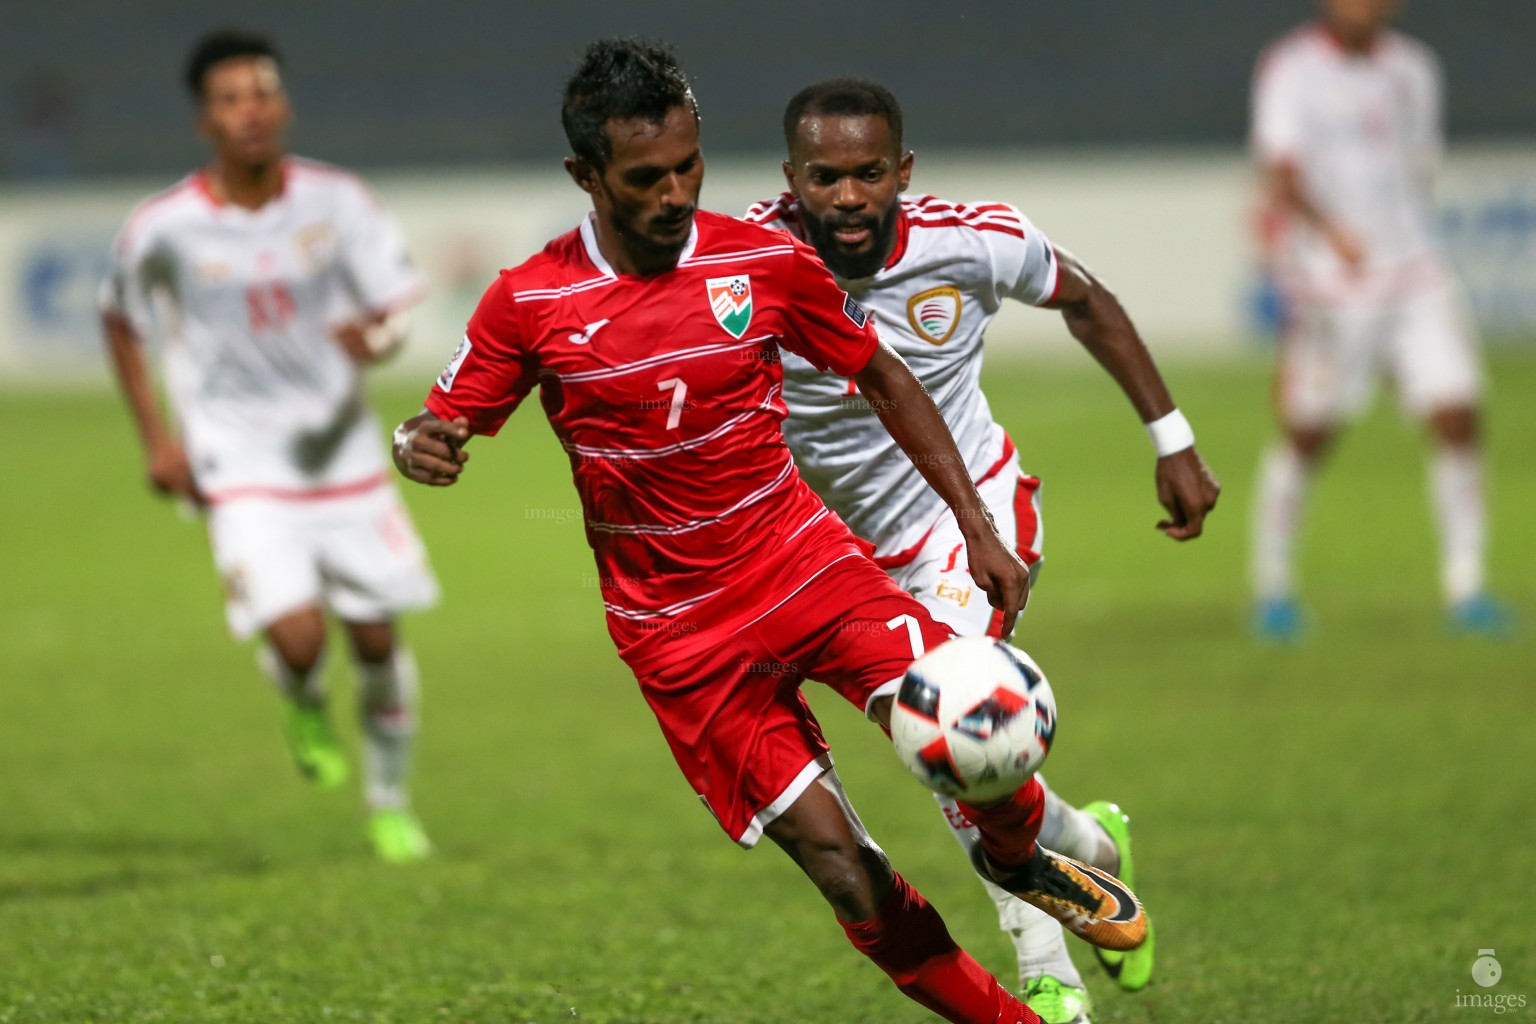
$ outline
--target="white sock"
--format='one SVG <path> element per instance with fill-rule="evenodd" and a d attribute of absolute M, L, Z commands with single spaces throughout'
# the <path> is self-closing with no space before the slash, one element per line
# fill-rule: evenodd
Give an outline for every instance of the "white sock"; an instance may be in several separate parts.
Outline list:
<path fill-rule="evenodd" d="M 1308 487 L 1310 474 L 1307 463 L 1291 444 L 1282 440 L 1269 448 L 1261 459 L 1253 507 L 1251 568 L 1253 591 L 1259 599 L 1289 598 L 1294 590 L 1293 563 L 1295 540 Z"/>
<path fill-rule="evenodd" d="M 364 740 L 364 764 L 365 798 L 369 806 L 376 809 L 408 807 L 409 801 L 407 785 L 412 743 L 417 726 L 418 680 L 416 663 L 408 650 L 398 646 L 390 659 L 377 663 L 357 661 L 359 711 Z"/>
<path fill-rule="evenodd" d="M 1068 804 L 1056 795 L 1049 787 L 1045 787 L 1045 806 L 1039 841 L 1042 846 L 1114 874 L 1118 871 L 1118 852 L 1111 839 L 1097 820 L 1087 813 Z"/>
<path fill-rule="evenodd" d="M 1062 927 L 1055 919 L 1018 899 L 994 884 L 978 877 L 997 908 L 1001 930 L 1009 935 L 1015 945 L 1021 990 L 1031 979 L 1048 974 L 1071 987 L 1083 987 L 1082 978 L 1068 955 Z M 969 821 L 953 799 L 935 794 L 949 828 L 967 855 L 978 836 L 978 831 Z"/>
<path fill-rule="evenodd" d="M 1437 522 L 1440 541 L 1442 590 L 1448 603 L 1454 603 L 1478 595 L 1485 587 L 1486 512 L 1481 453 L 1475 445 L 1440 445 L 1430 457 L 1428 473 L 1432 504 Z"/>
<path fill-rule="evenodd" d="M 272 646 L 264 643 L 258 648 L 257 659 L 259 667 L 284 697 L 298 704 L 310 706 L 322 706 L 325 702 L 326 696 L 323 683 L 325 657 L 323 653 L 307 671 L 296 671 L 287 665 Z"/>

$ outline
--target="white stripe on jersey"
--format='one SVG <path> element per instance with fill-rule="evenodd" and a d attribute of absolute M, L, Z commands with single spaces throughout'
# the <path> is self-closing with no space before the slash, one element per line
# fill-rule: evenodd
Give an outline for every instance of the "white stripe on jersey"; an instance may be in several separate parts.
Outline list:
<path fill-rule="evenodd" d="M 821 567 L 813 574 L 802 582 L 789 594 L 771 608 L 744 625 L 738 628 L 738 632 L 748 629 L 790 600 L 812 582 L 834 565 L 849 558 L 863 557 L 856 553 L 849 553 L 835 558 Z"/>
<path fill-rule="evenodd" d="M 514 300 L 518 302 L 552 300 L 616 283 L 615 277 L 604 275 L 554 289 L 534 289 L 512 293 Z"/>
<path fill-rule="evenodd" d="M 616 377 L 671 361 L 691 359 L 735 349 L 754 348 L 774 335 L 760 335 L 737 342 L 722 343 L 680 350 L 613 367 L 569 374 L 545 373 L 564 383 L 578 382 Z"/>
<path fill-rule="evenodd" d="M 634 460 L 660 458 L 698 447 L 730 432 L 743 422 L 771 407 L 772 399 L 779 394 L 779 385 L 773 385 L 764 400 L 755 408 L 741 413 L 726 421 L 709 433 L 655 449 L 596 448 L 570 443 L 564 445 L 567 451 L 587 457 Z"/>
<path fill-rule="evenodd" d="M 590 529 L 606 533 L 638 535 L 677 535 L 690 532 L 722 521 L 730 516 L 767 498 L 786 480 L 795 472 L 795 463 L 792 457 L 788 457 L 784 467 L 774 479 L 715 516 L 672 524 L 617 524 L 594 522 L 589 523 Z"/>
<path fill-rule="evenodd" d="M 786 255 L 793 252 L 793 245 L 783 245 L 731 253 L 721 253 L 687 259 L 679 262 L 678 266 L 696 266 L 755 260 L 777 255 Z"/>
<path fill-rule="evenodd" d="M 724 591 L 726 588 L 722 587 L 704 594 L 693 597 L 661 609 L 647 610 L 627 609 L 604 600 L 605 611 L 619 617 L 634 620 L 657 618 L 671 618 Z"/>

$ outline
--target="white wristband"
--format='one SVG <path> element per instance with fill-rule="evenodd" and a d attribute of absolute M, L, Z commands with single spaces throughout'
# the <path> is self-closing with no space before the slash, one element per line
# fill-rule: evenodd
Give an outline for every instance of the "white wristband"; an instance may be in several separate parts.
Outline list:
<path fill-rule="evenodd" d="M 1159 458 L 1174 454 L 1194 446 L 1195 436 L 1191 426 L 1183 414 L 1177 408 L 1157 420 L 1144 424 Z"/>

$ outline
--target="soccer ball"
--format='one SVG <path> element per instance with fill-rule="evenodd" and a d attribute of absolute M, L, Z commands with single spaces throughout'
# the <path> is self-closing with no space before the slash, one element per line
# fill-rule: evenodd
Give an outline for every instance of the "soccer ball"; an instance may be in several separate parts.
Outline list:
<path fill-rule="evenodd" d="M 1042 671 L 1027 654 L 1002 641 L 971 637 L 951 639 L 915 661 L 906 672 L 891 712 L 891 738 L 903 763 L 924 785 L 941 794 L 978 805 L 1003 799 L 1024 785 L 1041 766 L 1049 751 L 1056 725 L 1054 694 Z"/>

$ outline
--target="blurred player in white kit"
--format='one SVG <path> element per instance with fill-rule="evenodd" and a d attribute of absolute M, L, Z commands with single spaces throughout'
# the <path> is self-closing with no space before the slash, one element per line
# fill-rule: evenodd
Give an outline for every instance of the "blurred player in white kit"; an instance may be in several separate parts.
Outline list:
<path fill-rule="evenodd" d="M 1198 536 L 1220 490 L 1195 450 L 1192 430 L 1176 408 L 1149 353 L 1114 295 L 1072 255 L 1055 247 L 1018 209 L 1003 203 L 954 204 L 928 195 L 906 195 L 914 154 L 903 149 L 901 109 L 889 90 L 869 80 L 841 78 L 810 85 L 788 102 L 783 125 L 790 157 L 782 166 L 790 191 L 752 207 L 746 219 L 787 231 L 811 243 L 843 288 L 875 317 L 882 340 L 900 354 L 935 400 L 1000 531 L 1012 539 L 1033 577 L 1041 560 L 1042 536 L 1037 479 L 1024 472 L 1008 432 L 994 420 L 979 384 L 984 332 L 1005 299 L 1060 310 L 1071 332 L 1119 383 L 1154 439 L 1158 496 L 1170 515 L 1158 526 L 1178 541 Z M 787 350 L 783 354 L 785 435 L 804 479 L 857 535 L 874 545 L 874 560 L 938 619 L 965 636 L 1001 636 L 999 619 L 967 572 L 967 548 L 954 515 L 928 494 L 917 469 L 884 432 L 877 414 L 849 380 L 822 372 Z M 1016 947 L 1022 998 L 1048 1024 L 1084 1024 L 1092 1012 L 1088 991 L 1067 952 L 1060 924 L 997 887 L 984 882 Z M 1075 809 L 1047 789 L 1041 844 L 1128 878 L 1132 873 L 1127 816 L 1104 801 Z M 1127 954 L 1096 950 L 1106 968 L 1126 990 L 1140 989 L 1151 979 L 1154 945 L 1151 930 L 1141 948 Z M 973 829 L 955 802 L 940 798 L 947 821 L 965 846 Z"/>
<path fill-rule="evenodd" d="M 409 806 L 407 783 L 417 704 L 417 669 L 393 622 L 397 613 L 434 604 L 439 591 L 416 531 L 392 483 L 379 424 L 365 403 L 361 368 L 392 353 L 404 339 L 404 312 L 423 292 L 399 228 L 358 178 L 339 169 L 286 156 L 284 137 L 292 116 L 272 42 L 257 35 L 222 30 L 203 37 L 189 58 L 185 74 L 213 157 L 209 164 L 134 209 L 117 238 L 100 304 L 112 363 L 135 421 L 153 488 L 204 510 L 216 566 L 224 585 L 228 626 L 238 640 L 262 633 L 261 665 L 290 703 L 286 734 L 299 769 L 320 786 L 339 786 L 349 777 L 349 763 L 327 719 L 323 681 L 327 609 L 345 625 L 356 666 L 370 837 L 379 857 L 397 863 L 427 856 L 431 845 Z M 165 389 L 176 417 L 174 428 L 160 412 L 142 338 L 161 343 Z"/>
<path fill-rule="evenodd" d="M 1339 428 L 1367 406 L 1379 372 L 1390 374 L 1405 412 L 1426 424 L 1433 439 L 1428 483 L 1440 539 L 1440 582 L 1450 624 L 1463 631 L 1496 635 L 1508 629 L 1509 614 L 1485 589 L 1486 518 L 1479 424 L 1482 372 L 1470 317 L 1436 238 L 1431 186 L 1443 144 L 1441 73 L 1435 56 L 1424 44 L 1387 27 L 1399 4 L 1394 0 L 1323 0 L 1321 21 L 1294 30 L 1270 46 L 1258 62 L 1253 90 L 1251 143 L 1283 228 L 1273 260 L 1290 312 L 1279 360 L 1275 402 L 1283 436 L 1262 457 L 1256 493 L 1253 545 L 1254 626 L 1261 638 L 1283 642 L 1298 639 L 1304 625 L 1293 574 L 1295 538 L 1310 481 Z"/>

